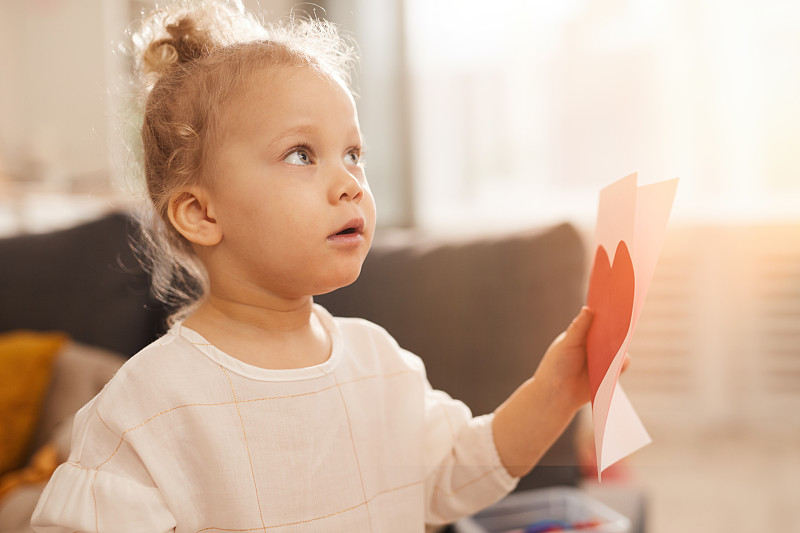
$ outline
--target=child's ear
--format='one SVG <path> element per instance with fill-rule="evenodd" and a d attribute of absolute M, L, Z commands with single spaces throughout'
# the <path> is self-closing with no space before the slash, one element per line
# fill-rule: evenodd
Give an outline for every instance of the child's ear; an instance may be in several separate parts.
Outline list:
<path fill-rule="evenodd" d="M 207 246 L 213 246 L 219 243 L 222 238 L 221 226 L 217 221 L 207 193 L 204 189 L 197 187 L 192 188 L 174 193 L 170 199 L 168 207 L 168 215 L 172 224 L 179 233 L 192 243 Z"/>

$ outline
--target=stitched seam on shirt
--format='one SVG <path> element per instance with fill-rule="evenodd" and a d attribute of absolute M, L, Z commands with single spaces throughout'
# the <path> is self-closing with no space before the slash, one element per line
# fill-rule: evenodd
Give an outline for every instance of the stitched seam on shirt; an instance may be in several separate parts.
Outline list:
<path fill-rule="evenodd" d="M 249 527 L 246 529 L 229 529 L 222 527 L 204 527 L 203 529 L 199 529 L 194 533 L 201 533 L 204 531 L 210 531 L 214 530 L 219 531 L 231 531 L 236 532 L 253 531 L 257 531 L 260 529 L 265 529 L 262 527 Z M 274 526 L 267 526 L 267 528 L 276 527 Z"/>
<path fill-rule="evenodd" d="M 439 497 L 440 490 L 443 494 L 448 494 L 443 491 L 437 486 L 434 487 L 432 506 L 432 511 L 436 513 L 440 518 L 444 519 L 444 517 L 439 510 L 440 506 Z M 451 442 L 455 440 L 455 433 L 451 419 L 447 410 L 444 410 L 444 417 L 447 423 L 451 438 Z M 454 461 L 456 458 L 455 449 L 451 447 L 450 454 Z"/>
<path fill-rule="evenodd" d="M 256 531 L 260 529 L 264 530 L 304 524 L 328 518 L 351 511 L 366 504 L 366 501 L 353 506 L 327 515 L 304 520 L 268 526 L 264 526 L 263 528 L 255 528 L 240 530 L 242 529 L 230 529 L 211 527 L 198 530 L 196 533 L 200 533 L 206 531 L 213 530 L 234 532 L 245 531 Z"/>
<path fill-rule="evenodd" d="M 99 414 L 98 410 L 94 410 L 97 416 L 109 431 L 120 439 L 115 449 L 110 456 L 96 467 L 96 471 L 113 459 L 125 441 L 125 435 L 130 432 L 140 428 L 156 418 L 168 413 L 182 408 L 200 406 L 218 406 L 231 405 L 232 402 L 221 402 L 219 403 L 210 403 L 206 404 L 202 403 L 188 404 L 174 407 L 152 416 L 138 425 L 123 431 L 121 435 L 118 435 L 106 425 L 102 418 Z"/>
<path fill-rule="evenodd" d="M 266 531 L 266 525 L 264 521 L 263 512 L 259 494 L 256 476 L 247 438 L 245 426 L 238 403 L 236 396 L 235 388 L 230 377 L 224 367 L 220 364 L 220 368 L 229 382 L 233 396 L 234 402 L 241 426 L 246 450 L 251 472 L 259 514 L 263 530 Z"/>
<path fill-rule="evenodd" d="M 96 495 L 95 490 L 95 486 L 97 478 L 98 472 L 95 470 L 92 480 L 91 488 L 93 500 L 94 508 L 95 528 L 95 532 L 99 533 L 99 524 L 98 507 Z"/>
<path fill-rule="evenodd" d="M 97 466 L 95 470 L 98 470 L 112 459 L 118 452 L 122 445 L 124 441 L 124 436 L 127 431 L 123 432 L 121 435 L 117 435 L 106 423 L 102 417 L 100 416 L 99 411 L 95 409 L 94 413 L 104 426 L 115 436 L 119 439 L 117 445 L 111 455 L 107 459 Z M 93 482 L 92 488 L 94 488 L 94 484 Z"/>
<path fill-rule="evenodd" d="M 488 476 L 492 474 L 501 467 L 493 466 L 488 470 L 481 475 L 453 489 L 453 491 L 449 494 L 450 496 L 454 495 L 467 487 Z M 440 488 L 443 492 L 447 493 L 447 492 Z"/>
<path fill-rule="evenodd" d="M 305 520 L 266 526 L 266 529 L 270 529 L 290 526 L 304 524 L 328 518 L 348 512 L 365 505 L 382 495 L 412 487 L 424 483 L 423 480 L 380 491 L 370 498 L 356 505 L 325 515 Z M 199 530 L 195 533 L 200 533 L 212 530 L 232 532 L 239 532 L 256 531 L 263 528 L 236 529 L 232 529 L 216 527 L 208 527 Z"/>
<path fill-rule="evenodd" d="M 494 473 L 497 469 L 505 467 L 493 466 L 489 470 L 467 482 L 466 482 L 450 491 L 443 488 L 439 485 L 434 485 L 434 489 L 432 511 L 436 513 L 440 518 L 444 519 L 446 517 L 440 512 L 438 494 L 441 493 L 448 497 L 452 497 L 462 490 L 471 485 Z"/>
<path fill-rule="evenodd" d="M 193 342 L 186 337 L 184 337 L 182 332 L 184 327 L 181 325 L 179 335 L 190 342 L 194 346 L 201 346 L 212 347 L 218 350 L 214 344 L 206 342 L 207 343 L 201 343 Z M 320 373 L 324 376 L 331 374 L 321 369 L 320 368 Z"/>
<path fill-rule="evenodd" d="M 346 417 L 352 448 L 358 471 L 362 492 L 362 497 L 365 503 L 370 526 L 370 532 L 372 529 L 371 514 L 366 494 L 360 461 L 357 451 L 354 437 L 353 435 L 352 424 L 346 402 L 341 388 L 335 375 L 333 377 L 336 382 L 337 389 L 339 394 Z"/>
<path fill-rule="evenodd" d="M 234 532 L 240 532 L 255 531 L 302 524 L 329 518 L 350 511 L 367 504 L 381 496 L 418 485 L 423 484 L 424 480 L 418 481 L 384 490 L 378 492 L 370 498 L 358 504 L 345 509 L 321 516 L 306 520 L 254 528 L 241 529 L 237 529 L 217 527 L 207 527 L 199 530 L 195 533 L 200 533 L 212 530 Z M 90 471 L 90 469 L 76 463 L 68 462 L 67 464 L 83 470 Z M 98 476 L 95 470 L 94 479 Z M 95 514 L 98 508 L 95 504 Z"/>
<path fill-rule="evenodd" d="M 116 455 L 125 439 L 126 434 L 142 427 L 157 418 L 170 412 L 189 407 L 216 407 L 230 405 L 235 403 L 240 404 L 272 400 L 295 398 L 312 395 L 328 391 L 343 385 L 347 385 L 370 379 L 385 378 L 389 378 L 415 372 L 412 370 L 405 370 L 386 374 L 377 374 L 369 376 L 365 376 L 333 385 L 314 391 L 303 393 L 288 395 L 257 398 L 235 402 L 199 403 L 188 404 L 172 407 L 154 415 L 137 425 L 127 429 L 118 436 L 120 440 L 115 449 L 110 456 L 97 467 L 98 470 L 112 459 Z M 116 433 L 109 429 L 98 413 L 96 409 L 95 412 L 103 424 L 117 437 Z M 224 366 L 220 366 L 224 372 Z"/>
<path fill-rule="evenodd" d="M 116 437 L 118 438 L 122 438 L 122 436 L 117 434 L 115 431 L 110 428 L 110 427 L 101 416 L 97 410 L 94 411 L 97 417 L 106 428 L 110 432 Z"/>
<path fill-rule="evenodd" d="M 386 378 L 396 377 L 402 375 L 415 373 L 415 370 L 403 370 L 384 374 L 376 374 L 369 376 L 364 376 L 332 385 L 315 391 L 291 395 L 276 396 L 237 401 L 234 392 L 234 402 L 200 403 L 185 404 L 167 409 L 150 417 L 141 423 L 125 430 L 119 436 L 119 441 L 116 447 L 109 457 L 101 463 L 95 469 L 95 480 L 98 471 L 105 465 L 113 459 L 119 451 L 128 433 L 140 428 L 152 421 L 161 416 L 180 409 L 190 407 L 216 407 L 234 404 L 240 417 L 240 422 L 244 431 L 244 427 L 238 405 L 240 403 L 253 403 L 251 402 L 293 398 L 313 395 L 346 385 L 348 385 L 371 379 Z M 95 413 L 103 425 L 113 434 L 117 436 L 115 432 L 108 426 L 100 415 L 96 408 Z M 372 498 L 360 504 L 348 509 L 335 513 L 331 516 L 359 507 L 361 505 L 366 505 Z M 259 500 L 258 505 L 263 527 L 260 529 L 265 529 L 261 505 Z M 229 376 L 221 364 L 220 367 L 231 385 L 233 391 L 233 385 Z M 91 470 L 76 463 L 69 463 L 79 468 Z M 255 476 L 251 459 L 251 469 L 255 485 Z M 316 520 L 316 518 L 303 522 L 298 522 L 298 524 Z M 256 486 L 256 493 L 257 501 L 259 498 L 257 488 Z M 95 501 L 95 512 L 97 512 L 97 506 Z M 250 460 L 249 448 L 248 446 L 248 457 Z M 362 491 L 364 491 L 363 482 L 362 478 Z M 94 480 L 91 487 L 94 489 Z M 245 433 L 245 442 L 247 447 L 246 438 Z M 359 465 L 359 474 L 361 474 Z"/>
<path fill-rule="evenodd" d="M 322 516 L 306 520 L 269 526 L 264 525 L 258 528 L 235 529 L 216 527 L 209 527 L 198 530 L 196 533 L 200 533 L 212 530 L 232 532 L 240 532 L 255 531 L 302 524 L 324 519 L 332 517 L 350 511 L 367 504 L 381 496 L 393 492 L 409 488 L 418 485 L 423 484 L 424 480 L 418 481 L 380 491 L 371 497 L 358 504 L 342 510 Z M 73 462 L 67 462 L 67 464 L 86 471 L 92 471 L 88 468 Z M 94 498 L 94 482 L 97 476 L 97 471 L 95 471 L 92 486 L 92 493 Z M 95 520 L 97 529 L 97 506 L 95 497 Z M 485 476 L 484 475 L 464 485 L 465 486 Z M 435 488 L 447 493 L 437 486 Z M 259 510 L 261 513 L 261 507 L 259 502 Z M 364 490 L 362 480 L 362 491 Z M 262 516 L 262 525 L 264 523 Z M 367 509 L 369 514 L 369 507 Z"/>

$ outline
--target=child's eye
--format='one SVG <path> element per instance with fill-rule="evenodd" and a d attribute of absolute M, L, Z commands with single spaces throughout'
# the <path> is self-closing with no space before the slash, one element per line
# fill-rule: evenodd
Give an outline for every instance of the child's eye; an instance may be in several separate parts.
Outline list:
<path fill-rule="evenodd" d="M 346 164 L 353 165 L 358 165 L 360 162 L 360 157 L 359 153 L 355 152 L 350 152 L 345 156 L 344 160 Z"/>
<path fill-rule="evenodd" d="M 312 161 L 311 162 L 311 157 L 308 151 L 303 149 L 298 149 L 293 151 L 285 157 L 284 162 L 294 165 L 310 165 Z"/>

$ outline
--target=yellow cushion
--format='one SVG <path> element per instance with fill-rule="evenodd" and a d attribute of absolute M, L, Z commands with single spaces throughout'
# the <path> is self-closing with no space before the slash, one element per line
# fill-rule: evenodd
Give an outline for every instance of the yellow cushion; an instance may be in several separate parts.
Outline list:
<path fill-rule="evenodd" d="M 14 331 L 0 334 L 0 475 L 8 471 L 22 466 L 28 455 L 28 447 L 35 430 L 46 391 L 50 381 L 54 359 L 67 337 L 60 333 L 39 333 L 28 331 Z"/>

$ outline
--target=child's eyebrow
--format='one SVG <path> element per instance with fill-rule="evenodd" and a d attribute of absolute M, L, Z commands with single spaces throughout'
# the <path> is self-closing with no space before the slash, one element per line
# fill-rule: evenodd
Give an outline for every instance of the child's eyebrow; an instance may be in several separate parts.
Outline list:
<path fill-rule="evenodd" d="M 306 138 L 311 136 L 315 129 L 312 125 L 300 125 L 278 132 L 276 136 L 269 141 L 268 148 L 282 148 L 282 145 L 286 143 L 287 139 L 298 138 Z"/>
<path fill-rule="evenodd" d="M 303 124 L 289 128 L 281 132 L 275 140 L 270 144 L 279 144 L 287 138 L 296 136 L 299 137 L 308 136 L 318 132 L 319 128 L 317 125 L 312 123 L 313 124 Z M 343 137 L 352 136 L 358 139 L 361 144 L 361 133 L 356 127 L 351 130 L 348 130 Z"/>

